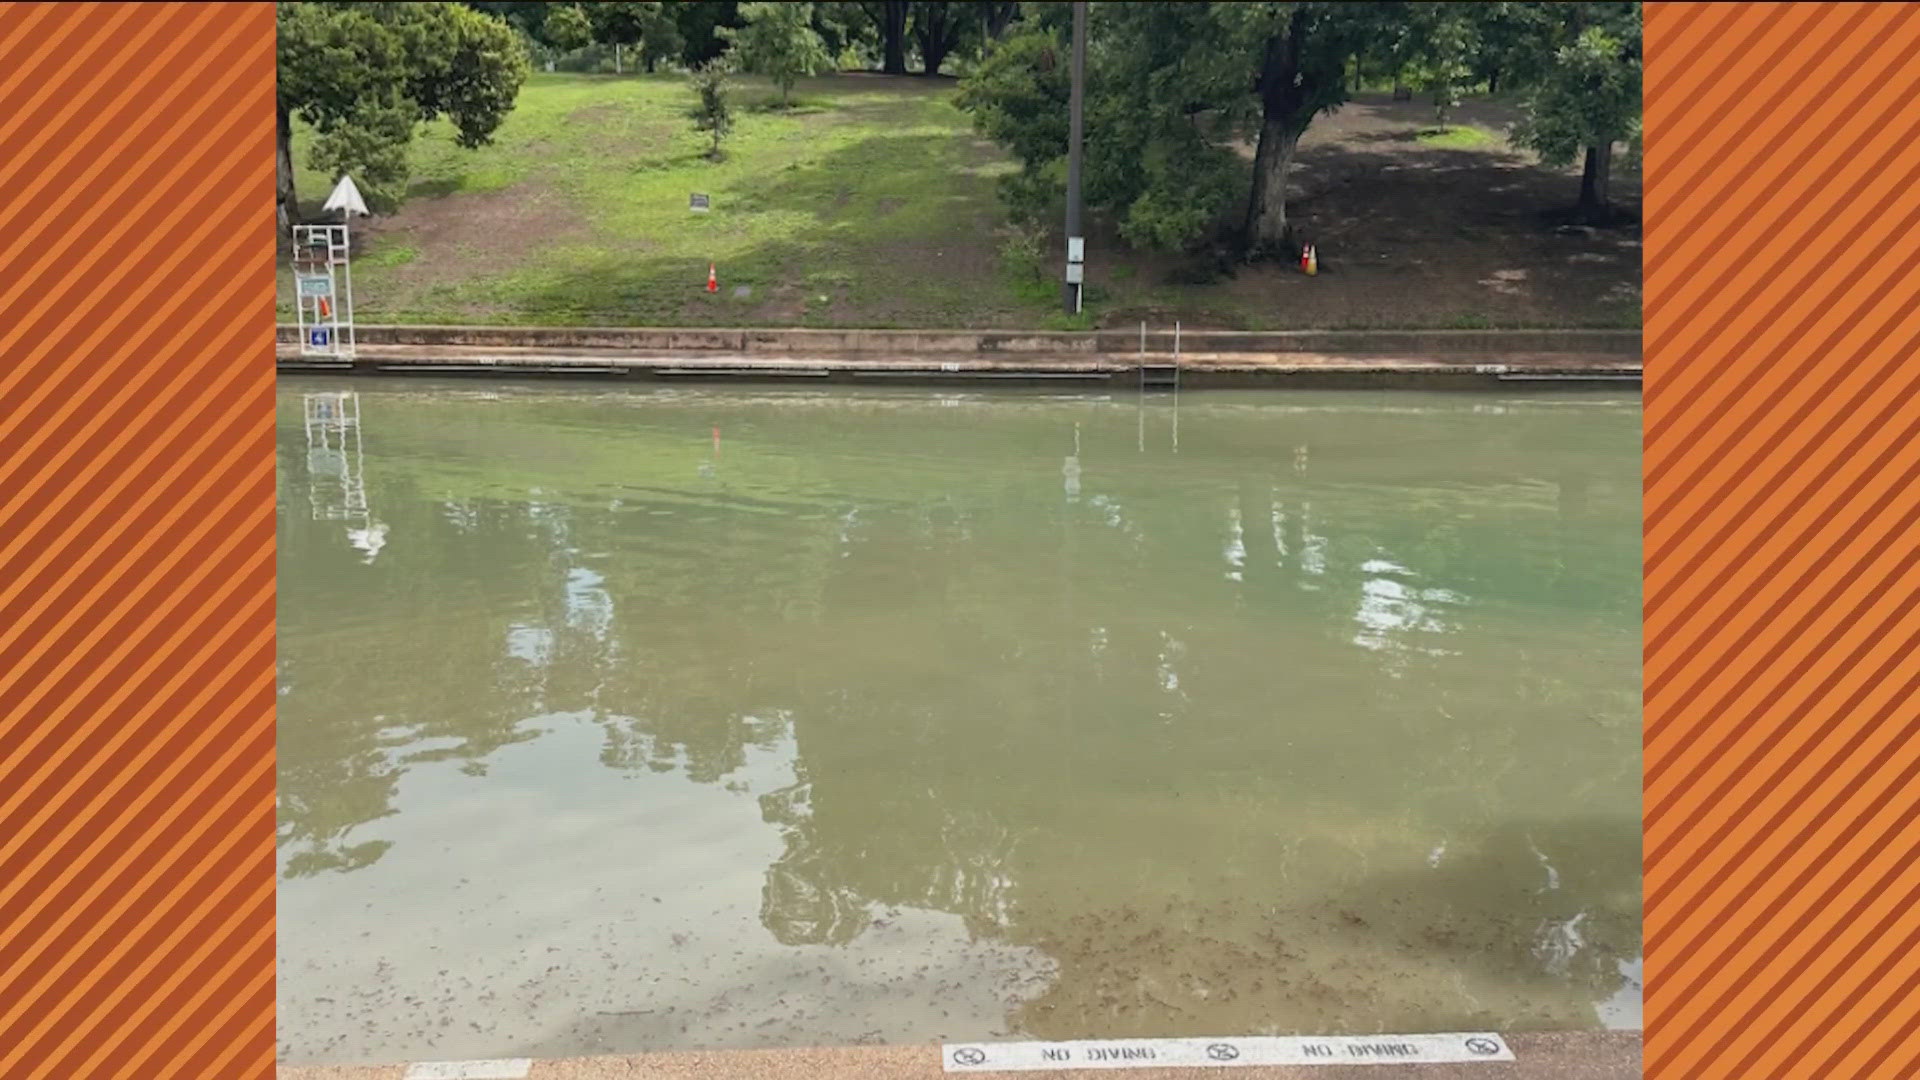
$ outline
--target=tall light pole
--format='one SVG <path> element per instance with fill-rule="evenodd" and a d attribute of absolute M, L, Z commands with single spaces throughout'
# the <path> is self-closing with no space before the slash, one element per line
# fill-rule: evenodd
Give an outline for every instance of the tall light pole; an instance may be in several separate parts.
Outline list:
<path fill-rule="evenodd" d="M 1072 10 L 1071 75 L 1066 222 L 1068 257 L 1063 295 L 1065 311 L 1069 314 L 1080 312 L 1084 273 L 1084 241 L 1082 233 L 1081 190 L 1085 65 L 1087 30 L 1087 2 L 1076 0 Z"/>

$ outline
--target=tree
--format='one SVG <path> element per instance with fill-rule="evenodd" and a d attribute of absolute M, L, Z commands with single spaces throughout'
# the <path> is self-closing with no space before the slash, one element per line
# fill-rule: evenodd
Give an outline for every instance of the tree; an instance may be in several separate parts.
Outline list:
<path fill-rule="evenodd" d="M 639 25 L 641 59 L 645 71 L 650 74 L 655 72 L 660 62 L 677 56 L 684 47 L 684 40 L 674 15 L 662 1 L 629 6 L 641 9 L 637 14 Z"/>
<path fill-rule="evenodd" d="M 1602 225 L 1611 220 L 1610 175 L 1614 144 L 1624 142 L 1637 147 L 1640 133 L 1642 98 L 1641 10 L 1636 3 L 1578 3 L 1546 5 L 1555 17 L 1543 27 L 1535 53 L 1549 58 L 1525 85 L 1525 117 L 1515 130 L 1516 141 L 1537 153 L 1548 165 L 1565 166 L 1584 150 L 1585 158 L 1577 212 L 1583 221 Z"/>
<path fill-rule="evenodd" d="M 824 43 L 812 25 L 812 3 L 752 2 L 739 6 L 745 27 L 722 30 L 723 36 L 731 42 L 742 66 L 751 72 L 768 76 L 780 89 L 782 109 L 788 107 L 791 88 L 799 77 L 812 75 L 830 62 Z"/>
<path fill-rule="evenodd" d="M 1002 38 L 1008 28 L 1019 15 L 1019 3 L 1008 0 L 977 0 L 978 17 L 985 36 L 990 41 L 996 41 Z"/>
<path fill-rule="evenodd" d="M 684 44 L 678 26 L 663 2 L 594 2 L 585 5 L 586 14 L 591 24 L 593 40 L 615 46 L 616 74 L 622 70 L 620 49 L 637 47 L 646 70 L 650 73 L 656 69 L 659 60 L 676 55 Z"/>
<path fill-rule="evenodd" d="M 299 216 L 291 148 L 292 122 L 296 116 L 314 129 L 311 163 L 318 169 L 353 172 L 371 202 L 392 206 L 401 199 L 408 173 L 407 152 L 416 124 L 444 116 L 454 124 L 456 144 L 467 149 L 485 145 L 509 112 L 530 67 L 520 35 L 504 21 L 457 3 L 338 3 L 292 2 L 277 4 L 277 215 L 281 229 L 288 232 Z"/>
<path fill-rule="evenodd" d="M 906 74 L 905 48 L 910 4 L 907 0 L 876 0 L 860 4 L 878 31 L 881 42 L 883 58 L 882 71 L 887 74 Z"/>
<path fill-rule="evenodd" d="M 924 75 L 937 75 L 946 58 L 971 39 L 978 39 L 981 10 L 976 4 L 955 2 L 930 2 L 919 0 L 910 5 L 909 22 L 912 37 L 920 52 Z"/>
<path fill-rule="evenodd" d="M 1297 141 L 1314 117 L 1346 100 L 1348 59 L 1377 52 L 1409 11 L 1405 3 L 1094 4 L 1089 57 L 1085 197 L 1089 209 L 1112 214 L 1129 241 L 1176 249 L 1201 243 L 1220 231 L 1233 205 L 1243 206 L 1242 243 L 1249 254 L 1273 253 L 1290 244 L 1284 192 Z M 1061 73 L 1067 4 L 1033 4 L 1018 28 L 989 50 L 979 69 L 964 82 L 959 102 L 974 113 L 979 130 L 1015 150 L 1023 173 L 1005 187 L 1011 201 L 1032 208 L 1050 193 L 1064 148 L 1065 79 Z M 1232 149 L 1257 124 L 1252 177 Z"/>
<path fill-rule="evenodd" d="M 848 65 L 854 56 L 876 44 L 878 40 L 870 21 L 860 4 L 846 0 L 820 0 L 813 4 L 813 28 L 821 37 L 836 66 Z"/>
<path fill-rule="evenodd" d="M 1502 88 L 1523 85 L 1540 75 L 1551 58 L 1551 50 L 1543 47 L 1554 14 L 1550 9 L 1557 5 L 1495 0 L 1467 5 L 1466 12 L 1472 23 L 1475 47 L 1469 61 L 1471 79 L 1484 84 L 1488 93 L 1498 93 Z"/>
<path fill-rule="evenodd" d="M 542 26 L 542 37 L 545 42 L 560 50 L 569 51 L 583 48 L 592 43 L 595 37 L 594 28 L 587 15 L 577 4 L 555 4 L 550 6 Z"/>
<path fill-rule="evenodd" d="M 1444 128 L 1474 73 L 1473 61 L 1480 49 L 1478 34 L 1480 20 L 1475 17 L 1475 4 L 1455 2 L 1424 0 L 1409 4 L 1409 14 L 1401 26 L 1406 42 L 1400 50 L 1407 79 L 1432 99 L 1436 123 Z"/>
<path fill-rule="evenodd" d="M 691 70 L 719 57 L 728 50 L 728 43 L 721 33 L 722 29 L 742 26 L 737 3 L 732 0 L 678 0 L 669 7 L 670 15 L 683 42 L 680 53 L 681 62 Z"/>
<path fill-rule="evenodd" d="M 1260 126 L 1244 232 L 1249 253 L 1277 253 L 1293 245 L 1286 212 L 1286 186 L 1298 141 L 1315 117 L 1338 106 L 1347 99 L 1346 57 L 1367 51 L 1385 28 L 1406 20 L 1409 12 L 1403 4 L 1266 3 L 1245 5 L 1234 33 L 1258 41 L 1258 62 L 1254 85 L 1260 108 Z"/>
<path fill-rule="evenodd" d="M 1139 3 L 1091 5 L 1084 205 L 1110 218 L 1130 243 L 1193 251 L 1230 232 L 1233 208 L 1239 208 L 1238 241 L 1247 257 L 1297 253 L 1285 195 L 1297 143 L 1316 117 L 1345 103 L 1360 69 L 1402 75 L 1432 95 L 1441 121 L 1473 74 L 1496 63 L 1502 84 L 1532 88 L 1526 137 L 1544 154 L 1562 155 L 1615 138 L 1637 139 L 1639 102 L 1638 4 L 1626 3 Z M 1022 167 L 1001 189 L 1016 219 L 1048 220 L 1062 183 L 1068 89 L 1064 61 L 1069 4 L 1032 3 L 963 83 L 957 103 L 972 113 L 977 130 L 1010 149 Z M 1606 151 L 1595 150 L 1593 198 L 1604 205 Z M 1252 131 L 1254 144 L 1252 169 L 1234 151 Z M 1573 26 L 1599 30 L 1599 37 L 1568 31 Z"/>
<path fill-rule="evenodd" d="M 542 44 L 549 44 L 542 36 L 542 27 L 550 11 L 555 5 L 548 2 L 525 2 L 521 0 L 472 0 L 464 5 L 500 19 Z"/>
<path fill-rule="evenodd" d="M 691 73 L 690 81 L 696 95 L 696 105 L 692 114 L 696 130 L 707 132 L 712 140 L 708 156 L 712 160 L 720 160 L 722 142 L 732 129 L 732 113 L 729 98 L 728 65 L 724 58 L 716 58 L 698 67 Z"/>

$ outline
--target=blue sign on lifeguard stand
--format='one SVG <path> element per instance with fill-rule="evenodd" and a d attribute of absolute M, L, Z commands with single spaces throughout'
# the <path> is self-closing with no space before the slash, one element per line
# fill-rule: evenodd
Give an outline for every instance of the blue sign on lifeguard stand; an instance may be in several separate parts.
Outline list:
<path fill-rule="evenodd" d="M 309 344 L 315 347 L 327 347 L 330 342 L 330 330 L 326 327 L 312 327 L 309 334 Z"/>

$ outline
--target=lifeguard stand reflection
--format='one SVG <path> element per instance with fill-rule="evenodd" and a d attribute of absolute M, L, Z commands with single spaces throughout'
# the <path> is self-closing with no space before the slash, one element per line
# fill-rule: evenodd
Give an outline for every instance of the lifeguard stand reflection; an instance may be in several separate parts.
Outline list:
<path fill-rule="evenodd" d="M 314 520 L 346 521 L 348 541 L 365 555 L 364 562 L 371 563 L 385 544 L 387 525 L 373 521 L 365 491 L 360 407 L 356 391 L 313 393 L 303 395 L 310 505 Z"/>

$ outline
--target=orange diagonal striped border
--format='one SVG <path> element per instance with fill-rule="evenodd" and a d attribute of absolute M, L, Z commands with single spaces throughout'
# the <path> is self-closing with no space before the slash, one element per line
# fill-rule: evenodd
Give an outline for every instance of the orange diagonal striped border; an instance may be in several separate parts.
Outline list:
<path fill-rule="evenodd" d="M 1820 4 L 1659 4 L 1647 6 L 1645 554 L 1647 1074 L 1654 1077 L 1920 1076 L 1920 632 L 1920 397 L 1920 5 Z"/>
<path fill-rule="evenodd" d="M 273 369 L 263 358 L 273 330 L 273 7 L 267 4 L 0 4 L 0 386 L 0 792 L 0 1077 L 265 1077 L 273 1074 Z"/>

